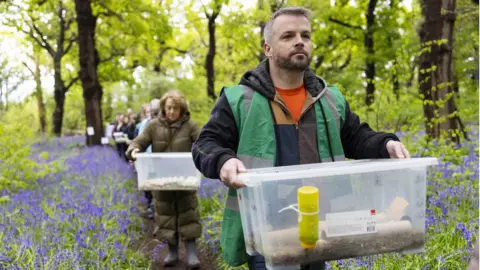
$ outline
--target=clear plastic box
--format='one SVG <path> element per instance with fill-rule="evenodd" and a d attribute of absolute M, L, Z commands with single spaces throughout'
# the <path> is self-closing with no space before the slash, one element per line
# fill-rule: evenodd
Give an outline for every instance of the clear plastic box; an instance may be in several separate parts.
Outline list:
<path fill-rule="evenodd" d="M 127 142 L 128 138 L 128 135 L 122 132 L 115 132 L 114 134 L 113 132 L 113 137 L 116 143 L 123 143 Z"/>
<path fill-rule="evenodd" d="M 262 247 L 254 249 L 265 257 L 268 269 L 296 269 L 300 264 L 304 264 L 394 252 L 405 253 L 424 252 L 426 189 L 426 175 L 427 167 L 438 163 L 436 158 L 363 160 L 257 169 L 250 170 L 238 176 L 247 186 L 239 190 L 239 194 L 246 194 L 256 207 L 256 211 L 247 211 L 240 206 L 242 221 L 251 221 L 252 227 L 244 227 L 244 235 L 257 233 L 256 245 Z M 318 232 L 318 237 L 314 242 L 314 247 L 307 248 L 301 246 L 299 233 L 304 234 L 306 230 L 299 230 L 299 221 L 307 216 L 298 212 L 298 200 L 297 189 L 303 186 L 310 186 L 318 188 L 318 224 L 310 227 Z"/>
<path fill-rule="evenodd" d="M 201 179 L 201 173 L 196 169 L 190 152 L 167 152 L 163 153 L 138 153 L 136 156 L 135 167 L 137 171 L 138 181 L 138 190 L 196 190 L 200 187 Z"/>

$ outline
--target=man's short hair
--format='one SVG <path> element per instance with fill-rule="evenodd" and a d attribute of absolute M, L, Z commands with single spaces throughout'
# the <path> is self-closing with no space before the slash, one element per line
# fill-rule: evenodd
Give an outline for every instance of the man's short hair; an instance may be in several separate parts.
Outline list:
<path fill-rule="evenodd" d="M 308 9 L 301 7 L 293 6 L 281 8 L 280 9 L 273 13 L 269 20 L 266 24 L 264 30 L 264 37 L 265 43 L 269 44 L 272 40 L 272 29 L 273 21 L 278 17 L 282 15 L 290 15 L 303 16 L 307 18 L 310 22 L 311 15 L 311 11 Z"/>

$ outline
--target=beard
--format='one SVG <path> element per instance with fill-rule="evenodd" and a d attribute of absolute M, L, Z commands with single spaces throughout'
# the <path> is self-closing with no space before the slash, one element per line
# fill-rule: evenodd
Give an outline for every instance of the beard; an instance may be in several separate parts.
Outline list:
<path fill-rule="evenodd" d="M 300 56 L 297 54 L 293 54 L 287 57 L 284 57 L 277 54 L 276 53 L 273 57 L 273 59 L 274 63 L 280 68 L 292 71 L 304 71 L 308 68 L 310 64 L 312 59 L 308 55 L 304 55 Z"/>

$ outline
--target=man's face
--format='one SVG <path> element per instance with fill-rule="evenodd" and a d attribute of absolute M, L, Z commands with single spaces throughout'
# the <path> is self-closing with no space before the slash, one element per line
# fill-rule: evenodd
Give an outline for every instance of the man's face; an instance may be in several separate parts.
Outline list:
<path fill-rule="evenodd" d="M 307 18 L 303 16 L 293 15 L 281 15 L 274 20 L 272 27 L 272 37 L 271 44 L 266 44 L 264 48 L 267 56 L 272 60 L 271 62 L 279 68 L 294 71 L 304 71 L 311 63 L 312 46 L 311 39 L 311 26 Z"/>

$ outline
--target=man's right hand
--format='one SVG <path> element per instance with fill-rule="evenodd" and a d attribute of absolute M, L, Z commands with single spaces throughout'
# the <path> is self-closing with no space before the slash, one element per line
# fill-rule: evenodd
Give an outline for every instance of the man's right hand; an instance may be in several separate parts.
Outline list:
<path fill-rule="evenodd" d="M 243 173 L 247 172 L 245 167 L 243 163 L 238 159 L 234 158 L 231 158 L 225 162 L 220 171 L 220 180 L 228 187 L 237 189 L 240 188 L 244 187 L 245 185 L 237 179 L 237 174 L 239 173 Z"/>

